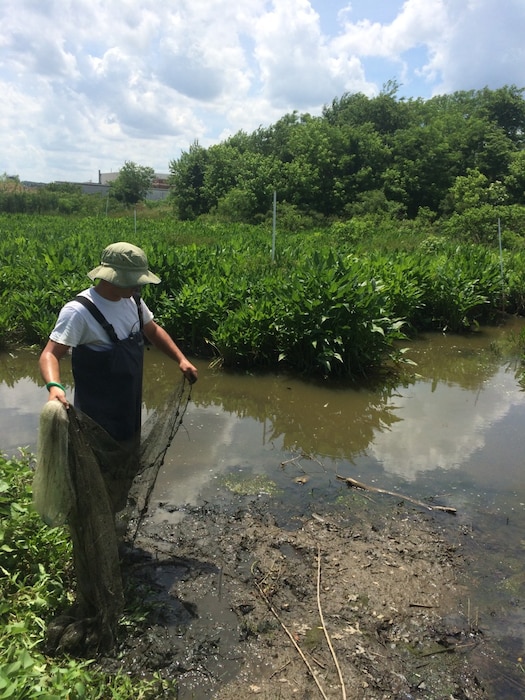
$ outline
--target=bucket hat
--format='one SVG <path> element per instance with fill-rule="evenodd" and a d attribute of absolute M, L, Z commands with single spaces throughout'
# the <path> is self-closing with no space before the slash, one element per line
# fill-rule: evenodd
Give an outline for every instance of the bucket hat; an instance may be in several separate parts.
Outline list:
<path fill-rule="evenodd" d="M 117 242 L 107 246 L 102 253 L 100 265 L 88 272 L 88 276 L 91 280 L 102 279 L 120 287 L 134 287 L 150 283 L 157 284 L 161 282 L 160 278 L 148 269 L 148 263 L 146 255 L 142 249 L 132 244 L 124 242 Z"/>

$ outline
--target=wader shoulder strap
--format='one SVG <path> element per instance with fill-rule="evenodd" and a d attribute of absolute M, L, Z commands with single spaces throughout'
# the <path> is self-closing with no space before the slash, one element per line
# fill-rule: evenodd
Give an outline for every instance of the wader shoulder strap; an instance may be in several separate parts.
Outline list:
<path fill-rule="evenodd" d="M 144 325 L 143 316 L 143 311 L 141 301 L 141 297 L 139 293 L 133 293 L 133 298 L 136 304 L 138 313 L 140 328 L 141 332 L 142 330 Z"/>
<path fill-rule="evenodd" d="M 100 324 L 107 333 L 113 343 L 118 343 L 119 340 L 112 325 L 108 322 L 104 316 L 92 301 L 84 296 L 78 295 L 73 299 L 85 307 Z"/>
<path fill-rule="evenodd" d="M 147 346 L 151 346 L 151 341 L 147 338 L 143 332 L 144 323 L 143 312 L 141 297 L 140 293 L 134 293 L 133 298 L 137 306 L 139 321 L 140 331 L 142 332 L 144 344 Z"/>

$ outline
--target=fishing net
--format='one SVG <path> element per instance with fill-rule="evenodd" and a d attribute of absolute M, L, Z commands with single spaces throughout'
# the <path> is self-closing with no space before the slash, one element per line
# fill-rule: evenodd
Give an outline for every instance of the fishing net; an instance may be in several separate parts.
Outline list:
<path fill-rule="evenodd" d="M 152 414 L 144 424 L 140 440 L 126 444 L 118 443 L 90 418 L 71 407 L 67 411 L 59 401 L 48 402 L 41 410 L 36 468 L 33 483 L 33 499 L 36 510 L 49 526 L 67 525 L 71 534 L 76 584 L 76 600 L 72 608 L 51 622 L 47 631 L 47 651 L 80 655 L 93 654 L 111 649 L 115 642 L 117 622 L 124 605 L 124 594 L 120 567 L 118 526 L 125 525 L 130 539 L 134 541 L 147 510 L 158 472 L 164 461 L 167 450 L 180 426 L 191 395 L 191 385 L 185 379 Z"/>

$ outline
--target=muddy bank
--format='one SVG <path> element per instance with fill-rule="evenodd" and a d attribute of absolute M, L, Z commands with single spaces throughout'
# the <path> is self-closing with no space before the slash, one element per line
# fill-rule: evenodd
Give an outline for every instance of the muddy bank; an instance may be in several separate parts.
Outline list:
<path fill-rule="evenodd" d="M 297 516 L 265 496 L 235 496 L 198 508 L 187 508 L 176 523 L 172 508 L 165 506 L 166 523 L 144 522 L 134 543 L 129 543 L 122 559 L 129 600 L 139 600 L 149 608 L 146 619 L 121 630 L 119 645 L 111 657 L 98 660 L 102 668 L 142 676 L 158 671 L 162 677 L 179 679 L 178 698 L 233 700 L 241 698 L 417 698 L 492 698 L 479 664 L 488 658 L 482 633 L 468 611 L 468 593 L 457 580 L 464 566 L 460 547 L 450 541 L 449 515 L 434 516 L 403 504 L 379 504 L 352 490 L 338 505 Z"/>

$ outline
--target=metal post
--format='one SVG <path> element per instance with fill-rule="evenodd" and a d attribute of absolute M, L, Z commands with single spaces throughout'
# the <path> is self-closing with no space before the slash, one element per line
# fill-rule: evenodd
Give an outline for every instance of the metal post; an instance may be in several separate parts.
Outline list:
<path fill-rule="evenodd" d="M 274 191 L 273 196 L 273 213 L 272 236 L 272 244 L 271 259 L 274 263 L 275 255 L 276 230 L 276 191 Z"/>
<path fill-rule="evenodd" d="M 504 273 L 503 258 L 502 247 L 501 224 L 500 218 L 498 216 L 498 240 L 499 244 L 500 264 L 500 270 L 502 290 L 502 311 L 504 311 L 505 303 L 505 296 Z"/>

